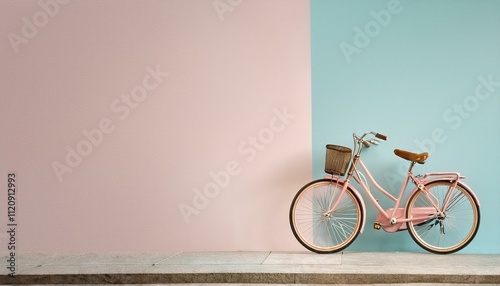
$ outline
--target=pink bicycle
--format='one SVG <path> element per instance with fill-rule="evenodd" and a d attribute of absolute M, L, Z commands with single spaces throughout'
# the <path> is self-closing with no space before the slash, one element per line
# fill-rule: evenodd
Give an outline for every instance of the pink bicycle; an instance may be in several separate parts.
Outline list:
<path fill-rule="evenodd" d="M 304 247 L 316 253 L 333 253 L 346 249 L 364 229 L 366 209 L 363 198 L 350 182 L 352 178 L 362 187 L 379 213 L 374 224 L 375 229 L 383 229 L 389 233 L 407 229 L 415 242 L 424 249 L 432 253 L 445 254 L 456 252 L 468 245 L 474 238 L 478 230 L 480 221 L 479 200 L 471 189 L 461 181 L 464 177 L 457 172 L 438 172 L 416 175 L 412 173 L 415 164 L 423 164 L 429 156 L 427 152 L 418 154 L 397 149 L 393 152 L 398 156 L 411 162 L 398 197 L 393 196 L 378 184 L 360 158 L 363 147 L 367 148 L 381 140 L 387 140 L 386 136 L 372 132 L 367 132 L 360 137 L 353 133 L 354 149 L 335 145 L 327 145 L 325 169 L 329 176 L 306 184 L 295 196 L 290 207 L 289 218 L 293 234 Z M 380 192 L 396 203 L 392 208 L 384 210 L 371 192 L 365 175 Z M 400 206 L 410 179 L 415 185 L 403 207 Z M 345 179 L 341 179 L 351 164 Z"/>

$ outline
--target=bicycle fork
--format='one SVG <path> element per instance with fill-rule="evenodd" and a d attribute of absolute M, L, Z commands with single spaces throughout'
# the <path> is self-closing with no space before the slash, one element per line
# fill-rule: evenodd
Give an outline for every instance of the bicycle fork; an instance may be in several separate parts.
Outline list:
<path fill-rule="evenodd" d="M 328 205 L 329 209 L 325 212 L 324 216 L 328 218 L 332 216 L 330 215 L 333 213 L 340 203 L 342 198 L 346 191 L 349 185 L 347 181 L 344 182 L 340 191 L 336 191 L 338 190 L 339 180 L 335 180 L 335 185 L 331 184 L 328 188 L 333 188 L 333 192 L 339 193 L 337 197 L 335 193 L 330 197 L 330 199 Z M 333 179 L 332 182 L 333 184 Z"/>
<path fill-rule="evenodd" d="M 330 201 L 328 205 L 329 206 L 329 210 L 323 216 L 330 217 L 331 215 L 335 210 L 338 206 L 349 185 L 349 182 L 353 175 L 356 170 L 356 166 L 358 161 L 360 157 L 360 149 L 357 154 L 353 156 L 352 162 L 347 175 L 345 181 L 343 181 L 342 188 L 339 195 L 335 200 L 333 203 L 335 196 L 331 196 Z M 334 188 L 336 191 L 340 180 L 338 178 L 335 183 L 335 188 Z M 332 176 L 332 182 L 334 181 Z"/>

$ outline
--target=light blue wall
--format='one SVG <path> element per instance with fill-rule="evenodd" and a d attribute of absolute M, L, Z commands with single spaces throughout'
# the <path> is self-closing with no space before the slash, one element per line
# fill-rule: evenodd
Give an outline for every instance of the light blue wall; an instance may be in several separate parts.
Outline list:
<path fill-rule="evenodd" d="M 481 202 L 481 226 L 476 238 L 462 253 L 500 253 L 500 206 L 500 188 L 497 184 L 500 176 L 500 17 L 500 1 L 460 1 L 452 0 L 430 1 L 391 1 L 311 0 L 313 150 L 313 178 L 323 177 L 325 145 L 329 143 L 352 146 L 351 132 L 375 131 L 388 135 L 390 140 L 365 151 L 362 157 L 381 185 L 395 194 L 402 181 L 391 179 L 400 171 L 403 160 L 393 155 L 393 149 L 399 148 L 417 152 L 429 150 L 430 156 L 426 164 L 417 168 L 416 172 L 423 173 L 433 171 L 458 171 L 467 176 L 466 182 L 475 190 Z M 373 230 L 372 226 L 376 213 L 374 208 L 366 199 L 368 210 L 366 231 L 346 250 L 353 251 L 422 251 L 411 239 L 406 231 L 393 234 Z"/>

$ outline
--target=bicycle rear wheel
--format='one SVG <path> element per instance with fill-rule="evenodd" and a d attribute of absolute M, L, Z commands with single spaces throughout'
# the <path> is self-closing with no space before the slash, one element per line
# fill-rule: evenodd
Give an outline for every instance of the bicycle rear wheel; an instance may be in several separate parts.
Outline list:
<path fill-rule="evenodd" d="M 305 186 L 297 193 L 292 202 L 290 209 L 289 217 L 291 228 L 295 237 L 303 246 L 311 251 L 318 253 L 332 253 L 340 251 L 349 246 L 355 239 L 359 233 L 362 224 L 363 212 L 359 201 L 352 191 L 348 188 L 345 193 L 341 196 L 339 204 L 334 211 L 329 215 L 328 212 L 339 198 L 341 194 L 343 183 L 338 182 L 327 179 L 322 179 L 310 183 Z"/>
<path fill-rule="evenodd" d="M 409 199 L 406 212 L 407 218 L 411 218 L 411 213 L 418 213 L 418 208 L 424 209 L 425 208 L 432 209 L 433 206 L 429 198 L 436 204 L 443 214 L 437 214 L 422 222 L 408 222 L 407 225 L 409 233 L 415 242 L 424 249 L 430 252 L 440 254 L 446 254 L 455 252 L 460 250 L 469 244 L 473 239 L 478 231 L 480 220 L 480 214 L 479 207 L 475 199 L 467 189 L 459 184 L 454 189 L 451 181 L 437 181 L 425 185 L 425 189 L 415 192 Z M 449 202 L 445 202 L 447 197 Z"/>

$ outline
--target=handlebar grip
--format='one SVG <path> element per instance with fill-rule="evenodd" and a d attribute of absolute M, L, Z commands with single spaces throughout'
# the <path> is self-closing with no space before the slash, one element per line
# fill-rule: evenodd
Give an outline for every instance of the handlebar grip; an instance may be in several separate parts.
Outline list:
<path fill-rule="evenodd" d="M 376 133 L 375 136 L 377 138 L 385 141 L 387 140 L 387 136 L 383 135 L 379 133 Z"/>
<path fill-rule="evenodd" d="M 368 141 L 363 141 L 363 145 L 367 148 L 369 148 L 371 145 L 372 144 Z"/>

